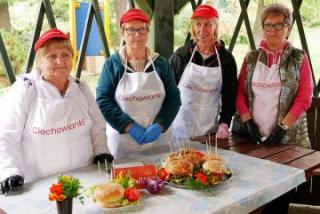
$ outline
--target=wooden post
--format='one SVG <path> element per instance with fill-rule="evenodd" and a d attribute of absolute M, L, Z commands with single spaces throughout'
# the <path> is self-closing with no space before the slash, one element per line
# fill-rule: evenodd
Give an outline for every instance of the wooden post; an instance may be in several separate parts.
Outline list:
<path fill-rule="evenodd" d="M 34 45 L 38 39 L 40 35 L 43 23 L 44 15 L 46 13 L 48 21 L 49 24 L 51 28 L 56 28 L 56 25 L 52 10 L 51 5 L 49 0 L 42 0 L 38 15 L 35 31 L 33 37 L 29 51 L 27 59 L 27 63 L 25 69 L 25 73 L 29 73 L 31 70 L 32 69 L 35 57 Z"/>
<path fill-rule="evenodd" d="M 174 34 L 173 30 L 174 26 L 174 1 L 170 0 L 155 0 L 155 20 L 154 24 L 155 32 L 155 51 L 159 53 L 161 55 L 167 58 L 169 58 L 173 52 L 174 42 Z"/>
<path fill-rule="evenodd" d="M 3 63 L 5 70 L 5 72 L 9 81 L 10 84 L 13 84 L 15 82 L 15 78 L 14 73 L 12 69 L 11 63 L 6 50 L 5 47 L 1 34 L 0 35 L 0 53 L 1 59 Z"/>

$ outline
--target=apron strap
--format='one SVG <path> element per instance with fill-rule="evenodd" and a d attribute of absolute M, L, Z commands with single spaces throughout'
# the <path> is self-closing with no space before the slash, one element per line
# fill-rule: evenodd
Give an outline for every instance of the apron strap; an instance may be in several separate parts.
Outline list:
<path fill-rule="evenodd" d="M 219 54 L 215 45 L 214 48 L 217 58 L 220 69 L 221 67 L 221 63 Z M 197 51 L 197 47 L 196 45 L 191 55 L 190 59 L 188 63 L 190 63 L 192 60 L 194 56 L 196 49 Z"/>

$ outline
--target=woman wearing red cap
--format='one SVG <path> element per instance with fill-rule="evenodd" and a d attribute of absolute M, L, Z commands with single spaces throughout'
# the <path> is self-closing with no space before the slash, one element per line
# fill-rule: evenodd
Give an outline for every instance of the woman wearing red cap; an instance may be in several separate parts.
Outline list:
<path fill-rule="evenodd" d="M 193 39 L 185 44 L 183 47 L 178 48 L 171 57 L 169 61 L 175 73 L 176 81 L 180 90 L 182 105 L 172 127 L 176 139 L 194 137 L 216 132 L 218 138 L 225 138 L 229 136 L 229 126 L 233 115 L 235 111 L 235 102 L 237 86 L 237 70 L 235 61 L 233 56 L 225 49 L 223 41 L 219 40 L 219 16 L 217 11 L 212 7 L 208 5 L 201 5 L 196 8 L 191 18 L 191 34 Z"/>
<path fill-rule="evenodd" d="M 272 4 L 265 8 L 261 15 L 264 38 L 261 42 L 259 49 L 248 53 L 244 60 L 239 77 L 239 84 L 236 105 L 238 113 L 234 120 L 233 131 L 247 136 L 252 142 L 257 143 L 262 142 L 266 144 L 274 144 L 283 143 L 292 144 L 305 147 L 310 147 L 307 128 L 307 121 L 305 112 L 311 104 L 312 96 L 313 86 L 308 58 L 304 51 L 294 48 L 287 40 L 291 30 L 292 16 L 290 11 L 286 6 L 277 3 Z"/>
<path fill-rule="evenodd" d="M 32 181 L 53 174 L 61 173 L 73 169 L 89 165 L 94 158 L 94 162 L 107 160 L 111 162 L 113 158 L 110 154 L 106 143 L 105 122 L 103 117 L 88 86 L 82 82 L 77 82 L 70 75 L 72 64 L 73 52 L 69 38 L 64 33 L 57 29 L 50 29 L 43 34 L 35 44 L 36 58 L 36 69 L 29 74 L 25 74 L 19 77 L 5 96 L 6 106 L 1 109 L 6 111 L 0 122 L 0 193 L 5 194 L 24 184 L 22 183 Z"/>
<path fill-rule="evenodd" d="M 113 55 L 105 62 L 99 81 L 97 89 L 97 102 L 107 122 L 108 145 L 112 154 L 115 158 L 119 158 L 157 146 L 164 143 L 169 144 L 171 137 L 169 128 L 178 111 L 180 104 L 180 96 L 167 60 L 152 51 L 146 47 L 150 22 L 148 18 L 141 9 L 130 9 L 120 18 L 121 36 L 126 45 Z"/>

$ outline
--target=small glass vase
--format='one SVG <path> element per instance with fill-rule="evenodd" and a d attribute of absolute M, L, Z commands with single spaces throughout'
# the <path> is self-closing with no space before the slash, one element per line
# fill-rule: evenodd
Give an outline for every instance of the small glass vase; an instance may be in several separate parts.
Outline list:
<path fill-rule="evenodd" d="M 68 198 L 70 199 L 66 199 L 62 201 L 56 201 L 57 203 L 57 208 L 58 214 L 72 214 L 72 206 L 73 198 Z"/>

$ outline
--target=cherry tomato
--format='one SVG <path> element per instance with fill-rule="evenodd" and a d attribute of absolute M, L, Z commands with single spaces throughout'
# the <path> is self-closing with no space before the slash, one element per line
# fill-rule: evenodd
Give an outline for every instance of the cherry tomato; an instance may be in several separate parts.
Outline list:
<path fill-rule="evenodd" d="M 134 202 L 140 199 L 140 192 L 135 188 L 128 187 L 125 191 L 124 193 L 124 197 L 130 202 Z"/>
<path fill-rule="evenodd" d="M 196 174 L 195 175 L 196 180 L 200 181 L 203 185 L 207 185 L 208 183 L 206 175 L 200 172 Z"/>
<path fill-rule="evenodd" d="M 160 168 L 158 171 L 158 175 L 161 181 L 162 180 L 166 180 L 166 182 L 169 178 L 169 173 L 164 169 L 166 168 Z"/>
<path fill-rule="evenodd" d="M 200 151 L 195 151 L 195 155 L 196 154 L 198 158 L 202 158 L 204 155 L 205 154 Z"/>

